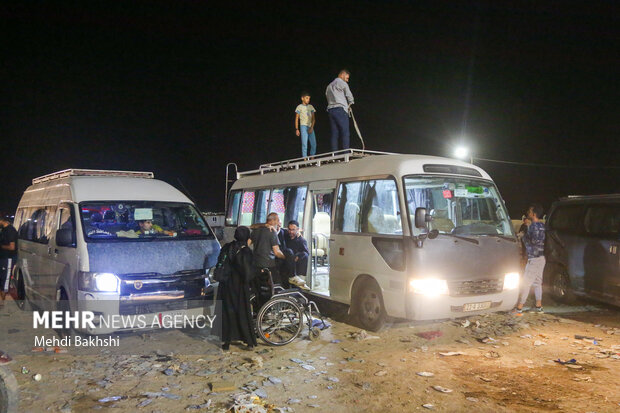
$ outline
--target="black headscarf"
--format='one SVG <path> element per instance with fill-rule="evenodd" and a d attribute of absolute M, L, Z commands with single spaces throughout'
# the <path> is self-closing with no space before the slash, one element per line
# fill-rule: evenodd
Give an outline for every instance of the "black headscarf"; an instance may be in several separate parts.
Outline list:
<path fill-rule="evenodd" d="M 250 237 L 250 230 L 248 227 L 244 226 L 240 226 L 236 228 L 235 232 L 234 237 L 238 244 L 247 245 L 247 242 Z"/>

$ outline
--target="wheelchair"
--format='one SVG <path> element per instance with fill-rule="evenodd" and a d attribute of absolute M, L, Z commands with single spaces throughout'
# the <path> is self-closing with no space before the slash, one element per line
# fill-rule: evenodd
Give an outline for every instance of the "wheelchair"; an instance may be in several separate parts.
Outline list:
<path fill-rule="evenodd" d="M 320 336 L 321 330 L 313 324 L 314 317 L 318 318 L 323 326 L 324 321 L 315 302 L 310 300 L 297 288 L 285 289 L 279 285 L 274 285 L 271 277 L 271 273 L 267 268 L 261 271 L 265 276 L 263 282 L 259 284 L 259 294 L 264 294 L 270 290 L 272 295 L 259 309 L 255 319 L 255 326 L 257 334 L 266 344 L 277 346 L 283 346 L 290 343 L 298 337 L 306 324 L 308 328 L 308 336 L 311 341 L 316 341 Z M 257 304 L 256 293 L 253 297 L 253 306 Z"/>

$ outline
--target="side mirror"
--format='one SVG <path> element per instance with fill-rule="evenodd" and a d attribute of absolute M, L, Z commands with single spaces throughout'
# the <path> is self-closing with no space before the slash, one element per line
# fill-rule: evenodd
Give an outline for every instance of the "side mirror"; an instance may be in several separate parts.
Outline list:
<path fill-rule="evenodd" d="M 418 228 L 423 229 L 427 227 L 427 222 L 430 222 L 432 218 L 427 213 L 427 212 L 426 208 L 418 207 L 415 211 L 415 227 Z"/>
<path fill-rule="evenodd" d="M 61 229 L 57 230 L 56 235 L 56 242 L 57 246 L 68 247 L 75 246 L 75 234 L 73 230 L 68 228 L 64 228 L 66 229 Z"/>

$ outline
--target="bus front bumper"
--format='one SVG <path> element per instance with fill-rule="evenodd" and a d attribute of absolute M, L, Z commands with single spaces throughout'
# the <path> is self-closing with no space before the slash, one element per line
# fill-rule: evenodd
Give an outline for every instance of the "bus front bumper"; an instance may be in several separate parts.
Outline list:
<path fill-rule="evenodd" d="M 408 319 L 417 320 L 435 320 L 464 317 L 474 315 L 503 311 L 510 311 L 515 305 L 518 298 L 518 289 L 506 290 L 496 293 L 472 296 L 460 296 L 440 295 L 432 296 L 415 293 L 408 293 L 406 300 L 406 311 Z"/>

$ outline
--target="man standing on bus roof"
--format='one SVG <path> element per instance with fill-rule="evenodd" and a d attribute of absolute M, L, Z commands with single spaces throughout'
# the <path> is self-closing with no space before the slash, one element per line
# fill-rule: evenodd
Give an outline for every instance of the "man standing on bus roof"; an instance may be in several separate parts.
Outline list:
<path fill-rule="evenodd" d="M 518 304 L 514 311 L 514 315 L 521 315 L 525 303 L 528 297 L 531 287 L 534 287 L 536 307 L 530 311 L 542 313 L 542 291 L 543 273 L 545 265 L 544 249 L 545 235 L 545 225 L 540 219 L 543 214 L 543 209 L 541 205 L 537 204 L 531 204 L 527 211 L 527 216 L 529 223 L 527 231 L 522 238 L 525 245 L 527 256 L 527 261 L 522 282 Z"/>
<path fill-rule="evenodd" d="M 351 92 L 348 84 L 350 76 L 350 72 L 344 69 L 339 72 L 338 76 L 327 86 L 326 92 L 326 96 L 328 103 L 327 110 L 330 121 L 331 133 L 331 150 L 336 152 L 339 148 L 339 142 L 342 142 L 342 149 L 349 149 L 350 145 L 349 120 L 349 107 L 354 104 L 354 98 Z"/>
<path fill-rule="evenodd" d="M 10 217 L 2 215 L 0 218 L 0 229 L 1 227 L 0 237 L 0 305 L 4 305 L 5 295 L 8 289 L 12 268 L 15 262 L 17 255 L 17 245 L 18 235 L 16 229 L 11 224 Z"/>

